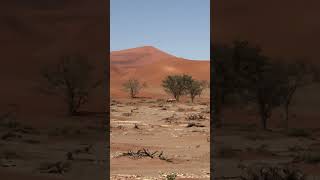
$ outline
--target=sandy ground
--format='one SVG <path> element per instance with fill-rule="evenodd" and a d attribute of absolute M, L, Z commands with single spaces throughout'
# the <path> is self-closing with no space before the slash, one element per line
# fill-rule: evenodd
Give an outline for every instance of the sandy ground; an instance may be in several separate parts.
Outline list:
<path fill-rule="evenodd" d="M 5 118 L 1 118 L 0 131 L 0 177 L 8 180 L 33 179 L 37 180 L 72 179 L 77 179 L 81 180 L 90 179 L 102 179 L 105 175 L 106 169 L 105 167 L 107 163 L 105 154 L 106 150 L 106 142 L 103 138 L 105 133 L 101 125 L 96 122 L 102 122 L 104 116 L 98 117 L 93 116 L 89 117 L 82 117 L 64 118 L 64 124 L 58 124 L 54 125 L 49 128 L 36 128 L 21 122 L 13 117 Z M 57 167 L 49 167 L 61 161 L 61 168 Z M 72 158 L 67 158 L 67 152 L 72 152 Z M 16 122 L 16 125 L 8 125 L 9 121 Z M 62 173 L 56 172 L 60 169 L 63 169 Z"/>
<path fill-rule="evenodd" d="M 215 172 L 216 177 L 220 177 L 224 176 L 229 177 L 239 176 L 243 173 L 241 167 L 259 164 L 272 165 L 292 165 L 303 171 L 312 179 L 311 177 L 320 177 L 319 154 L 320 141 L 319 133 L 319 129 L 313 131 L 312 135 L 305 137 L 297 137 L 289 136 L 285 131 L 264 132 L 260 132 L 254 129 L 245 129 L 229 127 L 217 130 L 217 135 L 215 136 L 216 154 L 214 167 L 216 167 Z"/>
<path fill-rule="evenodd" d="M 320 156 L 319 152 L 320 148 L 320 139 L 319 112 L 315 111 L 313 104 L 309 105 L 309 110 L 301 108 L 301 104 L 291 107 L 290 126 L 286 131 L 281 122 L 281 113 L 276 111 L 268 124 L 269 130 L 265 131 L 261 130 L 258 118 L 255 111 L 250 113 L 243 109 L 239 111 L 234 110 L 230 110 L 225 111 L 225 125 L 221 128 L 215 130 L 214 142 L 215 150 L 215 160 L 213 165 L 215 168 L 214 172 L 216 177 L 236 177 L 243 174 L 243 167 L 261 165 L 272 166 L 284 166 L 289 165 L 301 170 L 307 175 L 308 179 L 319 179 L 320 175 Z"/>
<path fill-rule="evenodd" d="M 111 135 L 110 133 L 111 143 L 110 161 L 111 167 L 111 179 L 162 179 L 166 174 L 177 173 L 177 179 L 210 179 L 210 144 L 209 101 L 191 104 L 192 103 L 168 103 L 162 99 L 139 99 L 130 100 L 126 99 L 114 99 L 111 103 Z M 146 157 L 134 158 L 130 156 L 121 156 L 130 151 L 136 152 L 145 149 L 151 153 L 156 152 L 154 158 Z M 193 115 L 203 115 L 203 119 L 199 119 L 191 120 L 187 118 Z M 194 123 L 198 125 L 203 125 L 203 127 L 187 127 L 189 123 Z M 159 158 L 161 151 L 162 155 L 163 159 Z"/>

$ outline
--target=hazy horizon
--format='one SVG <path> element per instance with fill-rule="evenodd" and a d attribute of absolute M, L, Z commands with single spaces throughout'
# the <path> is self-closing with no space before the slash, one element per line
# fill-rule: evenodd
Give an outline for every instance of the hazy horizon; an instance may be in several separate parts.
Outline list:
<path fill-rule="evenodd" d="M 111 0 L 111 11 L 110 34 L 110 52 L 140 47 L 147 46 L 152 46 L 172 55 L 183 58 L 193 60 L 210 60 L 210 1 L 208 0 L 199 1 L 195 0 L 184 0 L 182 4 L 180 0 L 164 0 L 160 1 L 140 0 Z"/>

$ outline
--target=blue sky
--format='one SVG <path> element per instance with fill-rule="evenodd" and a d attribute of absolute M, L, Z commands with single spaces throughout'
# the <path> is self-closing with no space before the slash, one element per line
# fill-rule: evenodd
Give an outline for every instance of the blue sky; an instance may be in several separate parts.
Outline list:
<path fill-rule="evenodd" d="M 110 41 L 111 51 L 131 48 L 148 45 L 153 46 L 173 55 L 189 59 L 198 60 L 210 60 L 210 0 L 111 0 L 111 4 Z"/>

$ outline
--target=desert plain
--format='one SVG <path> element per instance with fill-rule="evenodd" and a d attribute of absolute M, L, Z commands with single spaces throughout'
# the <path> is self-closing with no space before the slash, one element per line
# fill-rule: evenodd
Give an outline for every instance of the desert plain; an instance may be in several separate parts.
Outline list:
<path fill-rule="evenodd" d="M 199 80 L 209 80 L 210 75 L 209 71 L 210 67 L 209 61 L 194 61 L 176 57 L 151 46 L 146 46 L 119 51 L 111 52 L 111 74 L 110 135 L 110 167 L 111 179 L 168 179 L 172 174 L 176 175 L 176 179 L 210 179 L 210 96 L 208 87 L 199 98 L 197 96 L 193 104 L 188 96 L 183 97 L 179 102 L 168 102 L 167 99 L 172 99 L 171 95 L 166 93 L 161 86 L 162 81 L 167 75 L 183 74 L 187 74 Z M 138 79 L 141 82 L 147 82 L 147 87 L 141 90 L 137 98 L 130 98 L 129 94 L 123 90 L 122 84 L 127 80 L 132 78 Z"/>

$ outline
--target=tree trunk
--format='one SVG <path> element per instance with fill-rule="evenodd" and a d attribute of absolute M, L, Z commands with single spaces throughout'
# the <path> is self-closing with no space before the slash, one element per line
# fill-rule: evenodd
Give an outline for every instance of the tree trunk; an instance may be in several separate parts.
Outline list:
<path fill-rule="evenodd" d="M 75 113 L 74 103 L 71 101 L 69 103 L 69 116 L 73 116 Z"/>
<path fill-rule="evenodd" d="M 287 130 L 289 127 L 289 104 L 286 104 L 285 107 L 285 124 L 286 122 L 285 126 Z"/>
<path fill-rule="evenodd" d="M 263 130 L 267 130 L 267 122 L 268 118 L 264 115 L 262 117 L 262 122 Z"/>
<path fill-rule="evenodd" d="M 179 102 L 179 98 L 181 98 L 177 95 L 173 97 L 175 98 L 177 102 Z"/>
<path fill-rule="evenodd" d="M 132 88 L 130 91 L 130 94 L 131 98 L 134 98 L 134 93 Z"/>
<path fill-rule="evenodd" d="M 267 126 L 268 114 L 266 105 L 264 103 L 260 103 L 260 114 L 262 129 L 265 130 L 267 129 Z"/>
<path fill-rule="evenodd" d="M 75 108 L 74 95 L 70 95 L 68 98 L 68 114 L 69 116 L 73 116 L 75 113 Z"/>

